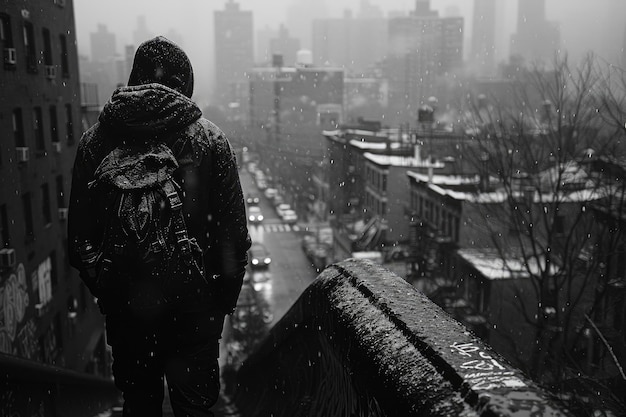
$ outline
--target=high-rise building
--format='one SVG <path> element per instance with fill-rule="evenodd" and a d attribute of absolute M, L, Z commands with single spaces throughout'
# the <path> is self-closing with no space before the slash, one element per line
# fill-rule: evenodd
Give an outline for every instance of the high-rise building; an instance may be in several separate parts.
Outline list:
<path fill-rule="evenodd" d="M 260 66 L 269 65 L 272 60 L 272 54 L 270 50 L 270 40 L 278 36 L 278 31 L 267 25 L 262 28 L 257 30 L 255 34 L 255 53 L 254 58 L 255 66 Z"/>
<path fill-rule="evenodd" d="M 384 65 L 384 76 L 389 80 L 389 100 L 391 123 L 410 123 L 416 120 L 419 106 L 425 104 L 430 96 L 437 95 L 437 83 L 439 78 L 449 72 L 462 66 L 463 58 L 463 37 L 464 19 L 459 17 L 440 18 L 437 12 L 429 9 L 428 0 L 419 0 L 415 11 L 410 16 L 393 18 L 389 23 L 389 53 Z"/>
<path fill-rule="evenodd" d="M 109 62 L 115 58 L 116 54 L 116 39 L 115 34 L 111 33 L 104 24 L 98 24 L 97 32 L 90 33 L 91 49 L 91 57 L 93 62 Z"/>
<path fill-rule="evenodd" d="M 147 26 L 146 17 L 142 15 L 137 17 L 137 26 L 133 32 L 133 39 L 135 46 L 138 46 L 145 41 L 152 38 L 154 36 L 148 28 Z"/>
<path fill-rule="evenodd" d="M 342 67 L 352 74 L 361 74 L 368 73 L 373 66 L 384 58 L 387 51 L 388 20 L 382 17 L 362 18 L 355 18 L 347 11 L 342 18 L 317 19 L 313 21 L 313 53 L 314 63 L 319 66 L 331 66 Z"/>
<path fill-rule="evenodd" d="M 71 0 L 59 1 L 33 0 L 26 3 L 15 1 L 4 2 L 0 14 L 0 49 L 4 57 L 0 72 L 0 136 L 4 139 L 0 144 L 0 298 L 0 357 L 4 363 L 11 360 L 34 376 L 39 371 L 63 375 L 63 369 L 103 376 L 108 373 L 103 321 L 94 300 L 74 269 L 68 264 L 66 224 L 73 162 L 81 132 L 81 95 L 73 4 Z M 51 392 L 41 393 L 36 388 L 40 382 L 32 380 L 33 392 L 9 392 L 5 398 L 28 398 L 29 404 L 49 404 Z M 103 53 L 103 57 L 111 53 L 110 43 L 102 42 L 109 52 Z M 3 389 L 12 388 L 10 381 Z M 47 409 L 42 414 L 51 415 Z"/>
<path fill-rule="evenodd" d="M 241 10 L 239 4 L 233 0 L 229 0 L 226 4 L 224 10 L 214 11 L 214 30 L 216 75 L 215 96 L 219 105 L 226 105 L 237 102 L 241 108 L 246 105 L 249 95 L 249 73 L 253 67 L 254 48 L 253 41 L 253 16 L 251 11 Z"/>
<path fill-rule="evenodd" d="M 496 47 L 495 43 L 496 27 L 496 0 L 474 0 L 473 19 L 473 26 L 471 44 L 471 49 L 470 64 L 473 70 L 479 75 L 490 75 L 495 69 L 495 57 Z"/>
<path fill-rule="evenodd" d="M 560 31 L 557 24 L 546 20 L 545 4 L 545 0 L 526 0 L 518 2 L 517 31 L 512 35 L 511 44 L 511 55 L 522 57 L 528 64 L 541 63 L 550 63 L 554 58 L 555 52 L 559 49 L 560 43 Z"/>
<path fill-rule="evenodd" d="M 311 32 L 312 22 L 317 19 L 327 19 L 330 15 L 326 0 L 291 0 L 291 4 L 287 7 L 286 14 L 286 24 L 291 34 L 300 40 L 301 48 L 312 50 L 312 41 Z"/>
<path fill-rule="evenodd" d="M 294 66 L 296 62 L 296 55 L 300 47 L 300 40 L 290 36 L 286 27 L 281 24 L 277 37 L 271 38 L 270 41 L 270 52 L 272 56 L 276 54 L 282 55 L 284 66 Z"/>

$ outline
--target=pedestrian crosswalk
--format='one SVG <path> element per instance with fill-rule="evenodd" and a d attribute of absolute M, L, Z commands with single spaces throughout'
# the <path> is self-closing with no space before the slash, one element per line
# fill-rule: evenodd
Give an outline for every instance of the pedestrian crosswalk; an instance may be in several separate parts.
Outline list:
<path fill-rule="evenodd" d="M 249 225 L 249 228 L 253 230 L 261 230 L 265 232 L 273 233 L 282 232 L 298 232 L 302 229 L 297 225 L 293 225 L 278 223 L 268 223 L 264 224 L 257 224 Z"/>

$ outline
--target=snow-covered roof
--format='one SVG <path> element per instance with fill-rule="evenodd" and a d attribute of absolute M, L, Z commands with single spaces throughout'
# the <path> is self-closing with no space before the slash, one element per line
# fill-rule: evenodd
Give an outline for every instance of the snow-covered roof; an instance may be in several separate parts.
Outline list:
<path fill-rule="evenodd" d="M 444 186 L 463 185 L 478 184 L 478 176 L 476 175 L 467 176 L 457 175 L 446 175 L 436 174 L 432 175 L 432 179 L 429 175 L 416 172 L 412 171 L 408 171 L 407 175 L 419 181 L 424 182 L 430 182 L 433 184 Z"/>
<path fill-rule="evenodd" d="M 412 156 L 384 155 L 368 153 L 363 154 L 365 158 L 370 161 L 380 165 L 386 165 L 400 167 L 417 167 L 426 168 L 430 167 L 435 168 L 444 168 L 445 164 L 440 161 L 436 161 L 432 163 L 427 159 L 418 159 Z"/>
<path fill-rule="evenodd" d="M 483 248 L 479 249 L 473 248 L 462 248 L 457 251 L 458 254 L 475 268 L 486 278 L 491 280 L 510 279 L 526 279 L 533 275 L 537 276 L 541 275 L 541 270 L 547 267 L 539 264 L 544 261 L 541 255 L 539 260 L 534 256 L 525 261 L 520 257 L 508 257 L 504 258 L 494 249 Z M 558 267 L 551 265 L 551 273 L 554 274 L 558 271 Z"/>

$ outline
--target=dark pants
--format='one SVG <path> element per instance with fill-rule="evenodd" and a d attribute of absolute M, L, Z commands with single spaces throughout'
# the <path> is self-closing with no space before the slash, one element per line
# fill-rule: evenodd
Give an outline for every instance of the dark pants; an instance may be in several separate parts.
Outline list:
<path fill-rule="evenodd" d="M 220 382 L 218 362 L 219 348 L 218 343 L 221 336 L 224 319 L 223 314 L 210 312 L 196 312 L 174 313 L 168 312 L 151 315 L 140 316 L 132 314 L 123 314 L 107 315 L 106 322 L 108 343 L 112 346 L 113 362 L 113 373 L 116 386 L 124 393 L 124 417 L 138 416 L 161 417 L 164 394 L 164 376 L 167 380 L 172 409 L 176 417 L 201 417 L 214 416 L 210 409 L 217 400 L 220 388 Z"/>

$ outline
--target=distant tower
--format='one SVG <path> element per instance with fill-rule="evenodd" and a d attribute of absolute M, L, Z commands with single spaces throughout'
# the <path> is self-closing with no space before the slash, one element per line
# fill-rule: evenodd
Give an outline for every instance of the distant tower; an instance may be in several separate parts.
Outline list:
<path fill-rule="evenodd" d="M 473 21 L 473 29 L 471 45 L 471 53 L 470 62 L 479 75 L 487 75 L 492 73 L 495 68 L 495 39 L 496 17 L 496 0 L 474 0 Z"/>
<path fill-rule="evenodd" d="M 146 17 L 142 15 L 137 17 L 137 26 L 133 33 L 133 40 L 136 46 L 138 46 L 145 41 L 155 36 L 148 30 L 146 22 Z"/>
<path fill-rule="evenodd" d="M 270 54 L 281 54 L 283 58 L 284 66 L 293 66 L 296 62 L 296 55 L 300 47 L 300 41 L 297 39 L 290 36 L 286 27 L 281 23 L 277 37 L 270 39 Z"/>
<path fill-rule="evenodd" d="M 102 24 L 98 24 L 98 31 L 90 34 L 91 47 L 92 61 L 97 62 L 109 62 L 115 58 L 116 52 L 116 39 L 115 34 L 109 32 L 106 25 Z"/>
<path fill-rule="evenodd" d="M 545 0 L 524 0 L 518 2 L 517 32 L 512 36 L 511 51 L 511 55 L 515 55 L 520 56 L 529 63 L 540 62 L 549 63 L 553 60 L 555 51 L 559 48 L 560 42 L 560 30 L 556 23 L 547 21 L 545 10 Z"/>
<path fill-rule="evenodd" d="M 430 0 L 416 0 L 416 5 L 415 10 L 412 14 L 415 16 L 419 16 L 426 17 L 426 16 L 437 17 L 438 15 L 437 11 L 434 11 L 430 9 Z"/>
<path fill-rule="evenodd" d="M 396 115 L 397 119 L 389 123 L 406 123 L 416 120 L 418 108 L 431 96 L 436 95 L 436 85 L 438 77 L 461 67 L 463 62 L 463 35 L 464 21 L 462 17 L 439 17 L 437 11 L 430 11 L 428 0 L 417 0 L 416 9 L 410 16 L 393 18 L 389 21 L 388 54 L 384 66 L 384 75 L 389 81 L 389 102 L 394 106 L 389 113 Z"/>
<path fill-rule="evenodd" d="M 312 37 L 311 28 L 314 21 L 318 19 L 325 19 L 329 17 L 329 14 L 326 0 L 291 0 L 291 4 L 287 7 L 286 14 L 286 24 L 291 35 L 299 39 L 302 47 L 308 49 L 312 49 Z"/>
<path fill-rule="evenodd" d="M 249 95 L 249 82 L 248 75 L 253 67 L 254 48 L 253 43 L 253 15 L 251 11 L 240 10 L 240 5 L 233 0 L 229 0 L 225 5 L 224 10 L 219 10 L 214 12 L 215 61 L 216 69 L 216 87 L 215 92 L 218 104 L 225 105 L 229 103 L 237 103 L 241 106 L 245 106 Z"/>

